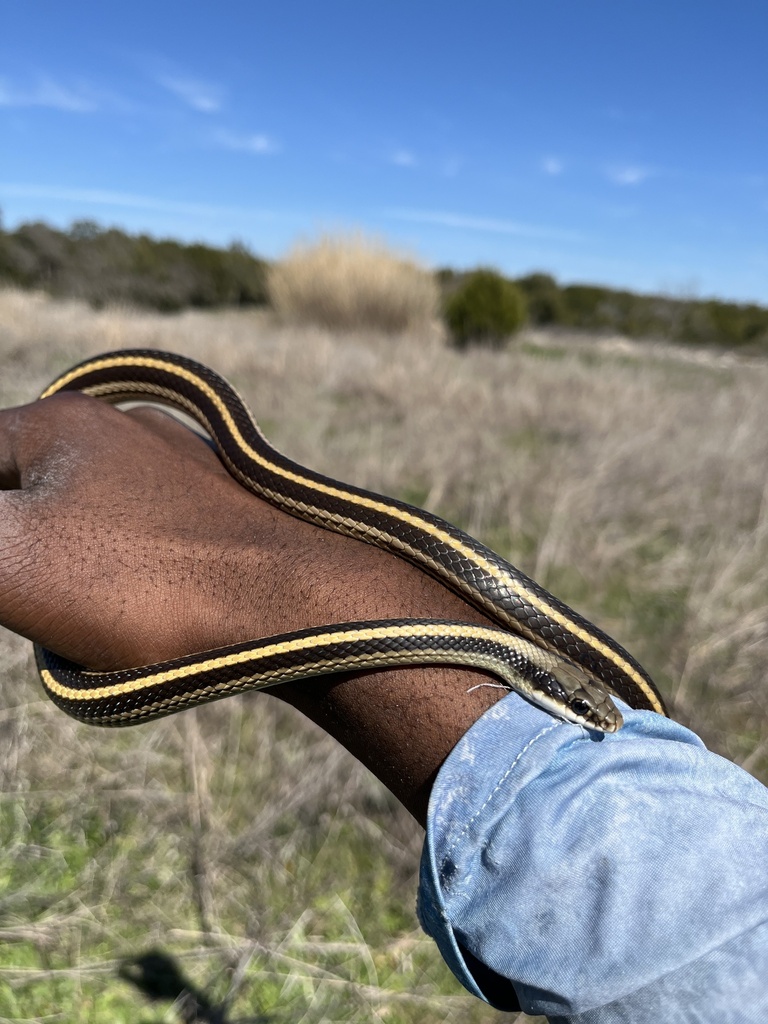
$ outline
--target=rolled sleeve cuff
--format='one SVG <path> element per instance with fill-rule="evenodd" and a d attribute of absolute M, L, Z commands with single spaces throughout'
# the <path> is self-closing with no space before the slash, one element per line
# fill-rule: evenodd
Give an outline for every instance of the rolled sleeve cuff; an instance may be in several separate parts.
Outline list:
<path fill-rule="evenodd" d="M 513 694 L 494 705 L 468 731 L 443 764 L 432 790 L 420 876 L 418 911 L 424 930 L 434 938 L 451 971 L 469 991 L 502 1010 L 518 1009 L 574 1022 L 643 1021 L 646 1016 L 624 1016 L 628 1006 L 643 992 L 642 1006 L 652 1005 L 655 993 L 673 988 L 664 998 L 671 1008 L 676 974 L 692 1009 L 686 978 L 694 968 L 707 977 L 707 1013 L 720 1006 L 721 1016 L 683 1017 L 679 1020 L 768 1021 L 768 791 L 744 771 L 707 750 L 696 735 L 662 716 L 623 708 L 625 728 L 606 736 L 560 722 Z M 749 961 L 744 962 L 742 998 L 762 1007 L 758 1016 L 730 1017 L 724 1003 L 733 975 L 733 950 L 750 947 Z"/>

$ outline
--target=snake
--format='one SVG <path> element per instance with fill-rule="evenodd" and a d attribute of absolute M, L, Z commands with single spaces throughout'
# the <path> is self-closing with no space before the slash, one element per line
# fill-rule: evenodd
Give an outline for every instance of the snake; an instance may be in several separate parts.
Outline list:
<path fill-rule="evenodd" d="M 74 663 L 40 645 L 35 645 L 36 664 L 45 692 L 57 706 L 80 721 L 107 727 L 138 724 L 248 690 L 269 689 L 283 683 L 342 673 L 415 665 L 470 666 L 493 674 L 503 686 L 565 721 L 604 733 L 615 732 L 624 722 L 613 698 L 617 696 L 634 708 L 667 714 L 662 696 L 644 668 L 613 639 L 475 538 L 430 511 L 317 473 L 284 456 L 266 438 L 237 390 L 215 371 L 186 356 L 149 349 L 115 351 L 89 358 L 57 377 L 39 398 L 75 391 L 115 404 L 133 401 L 158 402 L 188 415 L 204 430 L 228 472 L 247 490 L 280 510 L 312 524 L 396 554 L 447 586 L 492 620 L 489 626 L 435 619 L 400 619 L 339 623 L 261 638 L 156 664 L 121 670 L 97 671 Z"/>

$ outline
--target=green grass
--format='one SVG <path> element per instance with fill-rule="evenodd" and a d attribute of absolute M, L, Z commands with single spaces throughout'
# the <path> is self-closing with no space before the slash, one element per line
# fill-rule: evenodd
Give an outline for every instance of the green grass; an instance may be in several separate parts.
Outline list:
<path fill-rule="evenodd" d="M 274 823 L 267 852 L 260 843 L 220 844 L 210 832 L 193 837 L 156 826 L 140 808 L 128 809 L 102 797 L 87 801 L 79 813 L 65 800 L 24 795 L 3 805 L 0 826 L 5 840 L 0 862 L 3 900 L 0 904 L 0 1017 L 13 1020 L 142 1021 L 170 1019 L 150 1008 L 145 997 L 122 977 L 127 964 L 153 950 L 165 956 L 210 1003 L 221 1006 L 230 998 L 233 1017 L 260 1014 L 267 1020 L 367 1020 L 384 1008 L 393 1021 L 435 1020 L 474 1019 L 483 1009 L 461 993 L 437 959 L 431 943 L 414 929 L 411 885 L 395 878 L 392 863 L 381 855 L 382 834 L 373 817 L 362 831 L 341 806 L 334 808 L 334 817 L 299 830 L 293 817 Z M 219 799 L 214 773 L 212 799 Z"/>

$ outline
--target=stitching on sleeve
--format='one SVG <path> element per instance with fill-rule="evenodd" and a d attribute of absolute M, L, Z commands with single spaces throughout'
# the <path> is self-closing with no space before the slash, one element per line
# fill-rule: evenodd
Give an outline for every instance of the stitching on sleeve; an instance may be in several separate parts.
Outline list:
<path fill-rule="evenodd" d="M 519 752 L 511 764 L 501 777 L 482 805 L 466 823 L 461 831 L 453 840 L 443 856 L 443 861 L 449 857 L 477 819 L 484 811 L 504 784 L 519 762 L 531 746 L 547 734 L 566 723 L 558 721 L 548 726 L 531 738 L 528 742 Z"/>

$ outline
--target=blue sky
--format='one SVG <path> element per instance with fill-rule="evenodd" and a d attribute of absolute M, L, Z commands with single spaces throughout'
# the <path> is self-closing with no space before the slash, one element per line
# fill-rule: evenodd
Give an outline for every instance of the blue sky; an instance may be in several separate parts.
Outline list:
<path fill-rule="evenodd" d="M 564 281 L 591 281 L 680 295 L 712 295 L 768 303 L 768 9 L 766 0 L 655 0 L 465 1 L 337 0 L 250 2 L 0 0 L 0 203 L 6 228 L 33 218 L 64 226 L 84 217 L 151 234 L 227 244 L 236 238 L 270 259 L 320 232 L 362 230 L 416 254 L 432 266 L 494 265 L 511 275 L 544 269 Z"/>

